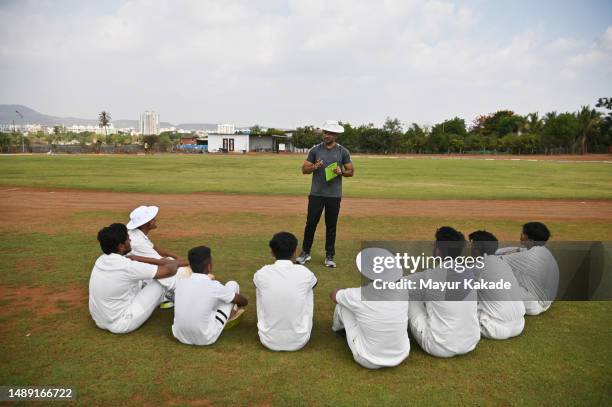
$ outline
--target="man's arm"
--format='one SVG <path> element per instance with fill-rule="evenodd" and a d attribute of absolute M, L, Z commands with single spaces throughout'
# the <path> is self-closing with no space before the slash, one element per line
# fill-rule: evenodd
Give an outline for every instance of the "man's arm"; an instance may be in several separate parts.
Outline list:
<path fill-rule="evenodd" d="M 242 295 L 238 293 L 236 293 L 234 299 L 232 300 L 232 304 L 233 303 L 240 307 L 244 307 L 249 304 L 247 298 Z"/>
<path fill-rule="evenodd" d="M 320 160 L 318 160 L 313 163 L 307 160 L 305 160 L 302 167 L 302 173 L 306 175 L 306 174 L 310 174 L 312 173 L 323 166 L 323 162 Z"/>
<path fill-rule="evenodd" d="M 167 260 L 167 263 L 158 267 L 156 275 L 155 274 L 154 279 L 161 279 L 173 276 L 175 275 L 177 271 L 179 266 L 177 261 L 173 260 Z"/>
<path fill-rule="evenodd" d="M 179 265 L 179 267 L 184 267 L 189 265 L 188 261 L 185 260 L 173 253 L 165 250 L 157 246 L 154 246 L 154 250 L 157 251 L 158 254 L 163 257 L 170 257 L 178 261 Z"/>
<path fill-rule="evenodd" d="M 354 167 L 351 161 L 350 163 L 346 163 L 344 166 L 344 170 L 342 172 L 342 176 L 347 177 L 352 177 L 354 174 Z"/>
<path fill-rule="evenodd" d="M 163 258 L 161 259 L 152 258 L 135 255 L 127 255 L 126 257 L 130 259 L 131 260 L 140 262 L 154 265 L 161 266 L 166 264 L 173 260 Z"/>

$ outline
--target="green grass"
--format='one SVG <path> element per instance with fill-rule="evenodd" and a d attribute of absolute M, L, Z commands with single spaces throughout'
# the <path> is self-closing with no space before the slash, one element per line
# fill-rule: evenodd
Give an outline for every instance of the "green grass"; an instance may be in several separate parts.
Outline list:
<path fill-rule="evenodd" d="M 186 405 L 195 400 L 206 400 L 212 405 L 406 405 L 609 405 L 612 401 L 612 325 L 610 321 L 612 302 L 557 302 L 543 316 L 527 318 L 525 334 L 508 341 L 482 340 L 475 351 L 467 355 L 447 360 L 429 357 L 413 341 L 409 358 L 397 368 L 369 371 L 360 367 L 353 360 L 344 338 L 330 331 L 333 306 L 327 295 L 334 288 L 359 284 L 353 259 L 362 239 L 377 239 L 383 234 L 394 239 L 430 239 L 436 226 L 449 223 L 467 232 L 484 224 L 502 238 L 515 238 L 522 221 L 502 220 L 396 217 L 341 217 L 337 244 L 339 269 L 331 270 L 323 268 L 323 227 L 318 228 L 311 268 L 320 281 L 315 291 L 315 313 L 312 337 L 307 346 L 298 352 L 282 353 L 268 351 L 259 344 L 256 325 L 255 292 L 252 282 L 253 273 L 270 259 L 266 241 L 281 227 L 301 236 L 304 218 L 293 216 L 267 216 L 245 212 L 235 215 L 209 213 L 203 210 L 174 221 L 177 228 L 190 232 L 187 237 L 174 238 L 163 226 L 150 235 L 161 246 L 183 253 L 194 245 L 205 244 L 212 246 L 216 275 L 220 280 L 235 279 L 251 302 L 244 319 L 235 329 L 225 332 L 213 347 L 192 347 L 180 344 L 171 336 L 172 311 L 156 311 L 148 322 L 133 334 L 118 336 L 97 329 L 89 317 L 86 303 L 76 305 L 57 300 L 55 314 L 42 314 L 10 295 L 0 302 L 0 383 L 6 385 L 68 385 L 77 387 L 78 405 Z M 90 269 L 99 252 L 94 234 L 100 224 L 125 218 L 126 213 L 97 208 L 86 216 L 81 213 L 68 213 L 61 219 L 47 220 L 54 228 L 46 233 L 5 227 L 0 229 L 0 250 L 4 255 L 0 266 L 0 287 L 4 290 L 35 286 L 58 292 L 77 289 L 86 292 Z M 577 230 L 561 222 L 548 222 L 557 239 L 610 239 L 612 226 L 604 222 L 579 222 Z M 223 224 L 225 228 L 208 231 L 205 224 Z M 166 225 L 162 215 L 159 224 Z"/>
<path fill-rule="evenodd" d="M 101 226 L 126 219 L 130 208 L 121 211 L 107 210 L 103 202 L 85 211 L 69 211 L 54 218 L 37 217 L 28 223 L 0 221 L 0 339 L 0 385 L 61 385 L 77 387 L 77 405 L 187 405 L 202 399 L 205 405 L 540 405 L 612 405 L 612 302 L 557 302 L 543 316 L 527 318 L 525 333 L 509 341 L 482 340 L 473 353 L 446 361 L 425 355 L 413 340 L 409 358 L 397 368 L 369 371 L 360 367 L 353 360 L 344 338 L 330 332 L 333 305 L 327 296 L 333 288 L 360 284 L 353 260 L 362 240 L 430 240 L 436 228 L 447 223 L 465 232 L 485 228 L 504 240 L 517 240 L 522 221 L 504 219 L 396 216 L 340 217 L 337 246 L 339 267 L 333 271 L 322 267 L 324 226 L 319 226 L 310 267 L 320 280 L 315 292 L 315 316 L 311 340 L 303 350 L 291 353 L 269 352 L 259 344 L 256 325 L 255 290 L 251 282 L 254 271 L 271 261 L 267 241 L 279 229 L 291 231 L 301 239 L 305 217 L 280 214 L 273 216 L 249 212 L 246 198 L 244 211 L 230 214 L 209 212 L 205 207 L 190 213 L 160 211 L 160 228 L 150 235 L 156 244 L 181 254 L 197 244 L 212 246 L 216 276 L 222 280 L 235 279 L 251 302 L 243 321 L 211 347 L 192 347 L 179 344 L 171 334 L 173 311 L 157 311 L 138 331 L 121 337 L 97 329 L 89 316 L 85 297 L 92 264 L 100 252 L 94 235 Z M 156 193 L 218 192 L 236 194 L 307 195 L 310 179 L 299 172 L 303 156 L 0 156 L 0 186 L 92 189 Z M 356 178 L 345 180 L 345 196 L 414 199 L 612 199 L 612 172 L 609 164 L 463 160 L 405 159 L 355 157 Z M 612 225 L 604 220 L 546 221 L 556 240 L 612 240 Z M 80 294 L 81 300 L 70 301 L 63 292 Z"/>
<path fill-rule="evenodd" d="M 300 155 L 223 156 L 211 155 L 180 156 L 176 155 L 128 156 L 59 156 L 0 156 L 0 185 L 29 187 L 95 189 L 134 192 L 169 193 L 214 192 L 238 194 L 289 195 L 306 195 L 309 189 L 310 177 L 301 175 L 300 168 L 304 157 Z M 549 162 L 419 159 L 400 159 L 356 156 L 353 160 L 356 168 L 356 178 L 344 180 L 344 196 L 409 199 L 612 199 L 612 163 L 561 163 Z"/>

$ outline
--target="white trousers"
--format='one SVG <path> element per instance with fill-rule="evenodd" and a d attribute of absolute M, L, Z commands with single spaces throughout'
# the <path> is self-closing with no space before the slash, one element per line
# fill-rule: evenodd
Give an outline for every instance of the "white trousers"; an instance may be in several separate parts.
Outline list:
<path fill-rule="evenodd" d="M 409 323 L 412 335 L 423 350 L 430 355 L 438 357 L 452 357 L 457 355 L 438 345 L 433 339 L 431 333 L 426 309 L 425 302 L 421 301 L 410 301 L 409 309 L 408 311 Z"/>
<path fill-rule="evenodd" d="M 526 315 L 533 315 L 531 316 L 539 315 L 544 312 L 549 308 L 553 301 L 524 301 L 525 311 Z"/>
<path fill-rule="evenodd" d="M 525 321 L 523 317 L 514 321 L 505 322 L 490 318 L 487 314 L 478 311 L 481 335 L 484 337 L 491 339 L 496 339 L 501 340 L 511 338 L 520 335 L 524 329 Z"/>
<path fill-rule="evenodd" d="M 215 316 L 214 325 L 209 328 L 209 332 L 212 332 L 210 341 L 206 344 L 210 345 L 216 342 L 221 334 L 226 324 L 230 317 L 231 312 L 234 306 L 234 303 L 224 303 L 218 307 Z M 239 292 L 239 284 L 235 281 L 229 281 L 224 285 L 229 288 L 231 288 L 237 295 Z"/>
<path fill-rule="evenodd" d="M 355 343 L 359 338 L 361 334 L 359 326 L 354 314 L 347 308 L 339 304 L 337 304 L 334 311 L 332 329 L 335 332 L 345 329 L 347 342 L 350 349 L 356 362 L 363 367 L 370 369 L 378 369 L 383 367 L 372 363 L 359 354 L 356 348 Z"/>
<path fill-rule="evenodd" d="M 124 316 L 115 329 L 108 329 L 114 333 L 128 333 L 133 331 L 140 327 L 151 315 L 163 300 L 165 291 L 162 285 L 156 280 L 152 280 L 142 289 L 138 293 L 130 305 Z"/>

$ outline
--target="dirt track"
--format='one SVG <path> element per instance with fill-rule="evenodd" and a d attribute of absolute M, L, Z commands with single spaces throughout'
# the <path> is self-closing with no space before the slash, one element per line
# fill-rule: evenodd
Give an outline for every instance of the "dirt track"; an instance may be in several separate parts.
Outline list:
<path fill-rule="evenodd" d="M 0 225 L 13 224 L 31 219 L 84 211 L 107 210 L 116 210 L 127 211 L 139 205 L 152 204 L 162 207 L 165 212 L 204 212 L 227 213 L 250 212 L 268 215 L 279 214 L 305 214 L 307 202 L 306 196 L 270 196 L 207 194 L 179 194 L 169 195 L 76 190 L 47 190 L 5 187 L 0 189 Z M 342 212 L 344 216 L 411 216 L 516 219 L 541 219 L 612 220 L 612 200 L 589 200 L 585 201 L 563 200 L 414 200 L 342 198 Z"/>

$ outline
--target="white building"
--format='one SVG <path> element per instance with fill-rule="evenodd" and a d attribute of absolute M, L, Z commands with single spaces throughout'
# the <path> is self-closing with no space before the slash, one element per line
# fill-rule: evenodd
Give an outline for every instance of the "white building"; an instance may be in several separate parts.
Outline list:
<path fill-rule="evenodd" d="M 158 135 L 160 132 L 160 127 L 159 116 L 156 112 L 152 111 L 147 111 L 140 115 L 139 128 L 141 135 Z"/>
<path fill-rule="evenodd" d="M 230 134 L 208 133 L 208 152 L 215 152 L 224 151 L 231 152 L 249 152 L 249 134 Z"/>
<path fill-rule="evenodd" d="M 117 131 L 112 124 L 108 124 L 110 125 L 105 128 L 93 125 L 80 125 L 64 126 L 66 131 L 69 132 L 77 133 L 90 132 L 101 135 L 106 134 L 112 134 L 117 133 Z"/>
<path fill-rule="evenodd" d="M 235 125 L 233 124 L 218 124 L 217 127 L 217 133 L 220 134 L 234 134 L 235 132 Z"/>

